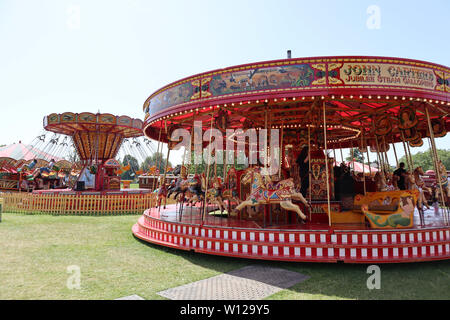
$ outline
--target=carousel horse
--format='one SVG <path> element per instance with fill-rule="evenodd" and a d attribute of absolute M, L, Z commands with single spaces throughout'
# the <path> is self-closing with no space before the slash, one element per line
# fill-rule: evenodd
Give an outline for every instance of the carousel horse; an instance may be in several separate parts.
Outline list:
<path fill-rule="evenodd" d="M 203 189 L 206 190 L 206 198 L 208 202 L 214 204 L 218 206 L 221 212 L 223 212 L 225 208 L 225 204 L 223 202 L 223 187 L 219 177 L 214 177 L 212 181 L 212 185 L 210 188 L 203 174 L 202 177 L 202 181 Z"/>
<path fill-rule="evenodd" d="M 236 169 L 234 168 L 230 168 L 230 169 L 227 176 L 227 180 L 225 184 L 227 189 L 223 190 L 223 191 L 222 195 L 224 200 L 227 200 L 229 204 L 233 201 L 239 205 L 242 201 L 239 197 L 237 187 L 237 178 Z"/>
<path fill-rule="evenodd" d="M 176 181 L 174 186 L 173 187 L 169 187 L 167 197 L 173 199 L 177 200 L 177 202 L 179 202 L 183 201 L 184 197 L 185 194 L 188 189 L 189 185 L 189 182 L 187 178 L 187 169 L 185 166 L 181 166 L 179 165 L 173 170 L 173 174 L 176 175 L 180 175 L 180 176 Z"/>
<path fill-rule="evenodd" d="M 384 176 L 380 171 L 377 171 L 374 177 L 374 181 L 376 185 L 377 192 L 381 192 L 388 191 L 388 187 Z"/>
<path fill-rule="evenodd" d="M 440 187 L 441 185 L 444 192 L 444 196 L 447 196 L 445 197 L 450 198 L 450 187 L 448 182 L 448 178 L 447 171 L 441 160 L 439 160 L 438 163 L 438 168 L 440 175 L 440 182 L 441 183 L 437 184 L 436 193 L 436 197 L 438 200 L 437 194 L 440 193 Z M 436 174 L 436 181 L 437 179 L 438 178 Z"/>
<path fill-rule="evenodd" d="M 413 172 L 414 179 L 415 183 L 415 187 L 414 188 L 419 190 L 419 197 L 417 201 L 417 204 L 418 208 L 422 208 L 424 204 L 428 209 L 430 209 L 424 194 L 426 192 L 430 194 L 432 194 L 432 192 L 431 188 L 425 186 L 425 182 L 423 181 L 422 176 L 425 175 L 425 174 L 421 166 L 418 166 Z"/>
<path fill-rule="evenodd" d="M 295 191 L 295 186 L 292 178 L 287 179 L 276 183 L 272 183 L 261 174 L 261 168 L 257 167 L 247 168 L 245 173 L 242 179 L 242 183 L 245 184 L 251 183 L 251 189 L 250 194 L 247 199 L 238 205 L 234 210 L 239 211 L 248 206 L 253 206 L 263 204 L 272 204 L 279 203 L 282 209 L 296 212 L 301 219 L 306 220 L 307 218 L 296 204 L 292 203 L 292 199 L 298 199 L 307 206 L 309 206 L 308 202 L 304 198 L 302 194 Z"/>
<path fill-rule="evenodd" d="M 407 190 L 417 190 L 418 192 L 418 196 L 416 206 L 418 210 L 419 214 L 420 222 L 423 227 L 424 224 L 424 218 L 423 203 L 423 199 L 420 198 L 423 196 L 423 192 L 421 192 L 417 184 L 415 179 L 415 175 L 409 171 L 407 171 L 405 175 L 405 185 Z M 427 206 L 429 209 L 428 205 Z"/>
<path fill-rule="evenodd" d="M 188 201 L 187 202 L 188 205 L 192 205 L 198 202 L 201 202 L 204 198 L 205 193 L 202 189 L 202 182 L 200 176 L 197 174 L 195 174 L 194 177 L 189 180 L 188 192 L 187 197 Z"/>
<path fill-rule="evenodd" d="M 160 208 L 162 203 L 163 198 L 164 200 L 164 205 L 163 209 L 166 209 L 167 199 L 168 189 L 167 191 L 167 186 L 165 182 L 165 176 L 161 177 L 161 185 L 157 192 L 157 204 L 158 208 Z"/>

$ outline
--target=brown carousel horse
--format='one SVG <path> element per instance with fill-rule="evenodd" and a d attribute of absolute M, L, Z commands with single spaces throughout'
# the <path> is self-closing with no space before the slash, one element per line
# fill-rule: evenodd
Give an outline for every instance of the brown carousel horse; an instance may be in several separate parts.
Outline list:
<path fill-rule="evenodd" d="M 183 202 L 184 200 L 185 194 L 188 189 L 189 185 L 189 181 L 187 177 L 187 168 L 184 166 L 177 166 L 173 171 L 174 176 L 179 174 L 180 176 L 176 181 L 175 185 L 173 187 L 171 186 L 168 190 L 167 197 L 170 199 L 174 199 L 178 202 Z"/>
<path fill-rule="evenodd" d="M 241 203 L 241 199 L 239 197 L 237 189 L 237 176 L 236 169 L 234 168 L 230 168 L 229 173 L 228 171 L 226 182 L 225 184 L 227 189 L 223 190 L 222 195 L 223 199 L 228 201 L 229 207 L 232 201 L 239 205 Z"/>
<path fill-rule="evenodd" d="M 206 179 L 204 175 L 202 175 L 202 182 L 203 190 L 205 190 L 206 198 L 208 203 L 212 203 L 217 205 L 219 208 L 221 212 L 223 212 L 225 208 L 225 204 L 223 202 L 223 197 L 222 193 L 223 187 L 221 181 L 219 177 L 215 177 L 213 178 L 211 187 L 206 183 Z"/>
<path fill-rule="evenodd" d="M 189 185 L 188 189 L 186 193 L 187 204 L 190 205 L 194 205 L 199 202 L 202 202 L 204 198 L 204 194 L 205 194 L 202 188 L 202 180 L 198 174 L 195 174 L 193 178 L 189 179 Z"/>
<path fill-rule="evenodd" d="M 263 204 L 274 204 L 278 203 L 283 209 L 296 212 L 301 219 L 306 220 L 307 218 L 296 204 L 292 203 L 292 199 L 298 199 L 307 206 L 310 206 L 301 193 L 297 193 L 295 190 L 295 186 L 292 178 L 287 179 L 276 183 L 271 183 L 269 177 L 261 175 L 261 168 L 257 167 L 246 168 L 246 171 L 242 179 L 242 183 L 246 184 L 251 183 L 251 189 L 250 194 L 247 199 L 238 205 L 234 210 L 239 211 L 248 206 L 253 206 Z"/>

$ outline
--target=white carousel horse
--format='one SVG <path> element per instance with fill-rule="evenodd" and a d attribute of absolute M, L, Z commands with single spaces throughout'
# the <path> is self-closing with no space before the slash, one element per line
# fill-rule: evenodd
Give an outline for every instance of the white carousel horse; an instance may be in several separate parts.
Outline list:
<path fill-rule="evenodd" d="M 440 175 L 440 185 L 441 185 L 445 195 L 449 198 L 450 196 L 450 187 L 448 182 L 448 178 L 447 171 L 441 160 L 439 160 L 438 163 L 438 168 Z M 436 190 L 439 190 L 440 192 L 440 187 L 438 183 Z M 436 181 L 438 178 L 436 174 L 436 176 Z"/>
<path fill-rule="evenodd" d="M 417 190 L 418 192 L 418 196 L 416 206 L 418 210 L 421 225 L 424 225 L 424 218 L 423 203 L 423 199 L 421 199 L 421 196 L 423 196 L 423 192 L 420 191 L 419 187 L 418 187 L 415 179 L 415 175 L 413 174 L 409 171 L 407 171 L 405 175 L 405 185 L 407 190 Z M 418 201 L 422 201 L 421 203 Z"/>
<path fill-rule="evenodd" d="M 380 171 L 377 171 L 374 177 L 374 179 L 376 186 L 377 192 L 381 192 L 388 191 L 388 188 L 385 177 L 384 176 Z"/>
<path fill-rule="evenodd" d="M 269 180 L 267 176 L 265 179 L 261 173 L 261 168 L 254 167 L 252 168 L 247 168 L 245 173 L 242 179 L 242 183 L 246 184 L 251 183 L 251 189 L 250 194 L 247 199 L 238 205 L 234 210 L 239 211 L 248 206 L 253 206 L 263 204 L 274 204 L 278 203 L 283 209 L 296 212 L 301 219 L 306 220 L 307 218 L 296 204 L 292 203 L 292 199 L 298 199 L 307 206 L 310 206 L 301 193 L 296 192 L 293 180 L 292 178 L 281 181 L 275 184 L 269 183 L 266 184 L 265 180 Z"/>
<path fill-rule="evenodd" d="M 424 193 L 427 192 L 432 195 L 432 190 L 428 187 L 426 187 L 424 182 L 421 176 L 425 175 L 421 166 L 418 166 L 413 172 L 415 186 L 413 186 L 413 188 L 419 190 L 419 197 L 417 201 L 417 204 L 418 208 L 422 208 L 424 204 L 429 210 L 430 208 L 427 203 Z"/>

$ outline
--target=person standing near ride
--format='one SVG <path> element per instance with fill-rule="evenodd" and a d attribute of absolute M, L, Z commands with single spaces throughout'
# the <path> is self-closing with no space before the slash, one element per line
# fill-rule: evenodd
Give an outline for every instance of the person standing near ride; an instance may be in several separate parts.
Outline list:
<path fill-rule="evenodd" d="M 298 165 L 301 184 L 300 193 L 305 197 L 307 197 L 307 192 L 309 185 L 309 153 L 308 146 L 304 146 L 299 155 L 296 161 L 297 165 Z"/>
<path fill-rule="evenodd" d="M 402 161 L 400 164 L 400 167 L 394 171 L 393 175 L 394 175 L 397 181 L 397 185 L 400 190 L 406 190 L 405 179 L 406 173 L 407 173 L 405 169 L 404 170 L 405 165 Z"/>

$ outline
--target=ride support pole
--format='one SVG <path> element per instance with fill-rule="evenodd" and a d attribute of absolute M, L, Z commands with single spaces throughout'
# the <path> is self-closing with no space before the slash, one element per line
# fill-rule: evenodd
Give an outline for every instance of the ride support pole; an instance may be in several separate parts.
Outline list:
<path fill-rule="evenodd" d="M 425 110 L 427 119 L 428 127 L 430 138 L 433 154 L 434 154 L 435 170 L 438 181 L 439 186 L 441 195 L 441 199 L 445 213 L 443 215 L 445 221 L 448 225 L 449 221 L 448 213 L 446 209 L 445 197 L 444 196 L 442 183 L 441 179 L 440 172 L 438 165 L 438 156 L 435 143 L 434 136 L 434 132 L 431 123 L 428 107 L 426 106 L 425 105 Z"/>
<path fill-rule="evenodd" d="M 326 105 L 324 100 L 323 105 L 323 120 L 324 136 L 325 154 L 326 174 L 327 195 L 328 215 L 329 220 L 329 224 L 330 228 L 332 223 L 331 218 L 331 214 L 330 195 L 329 174 L 328 167 L 328 163 L 327 142 L 327 137 L 326 116 Z"/>
<path fill-rule="evenodd" d="M 311 178 L 312 180 L 311 163 L 311 156 L 310 158 L 311 152 L 311 140 L 310 133 L 311 125 L 308 125 L 308 166 L 309 184 L 309 204 L 311 204 L 312 200 L 312 192 L 311 188 L 312 184 Z M 310 211 L 310 220 L 311 222 L 312 214 L 312 210 L 308 210 Z"/>
<path fill-rule="evenodd" d="M 205 193 L 204 206 L 201 219 L 201 226 L 203 226 L 204 222 L 205 215 L 207 210 L 207 198 L 209 182 L 210 166 L 211 159 L 211 155 L 209 153 L 208 156 L 207 171 Z M 213 122 L 215 114 L 215 112 L 214 110 L 211 116 L 210 132 L 209 143 L 208 147 L 210 148 L 212 138 L 212 134 Z"/>
<path fill-rule="evenodd" d="M 394 139 L 393 140 L 392 144 L 395 158 L 396 162 L 396 165 L 397 169 L 399 167 L 399 163 L 396 150 Z"/>

